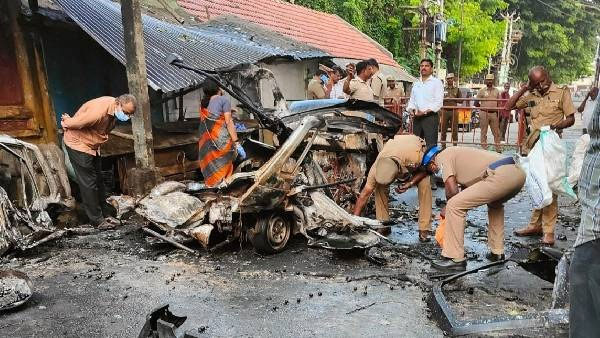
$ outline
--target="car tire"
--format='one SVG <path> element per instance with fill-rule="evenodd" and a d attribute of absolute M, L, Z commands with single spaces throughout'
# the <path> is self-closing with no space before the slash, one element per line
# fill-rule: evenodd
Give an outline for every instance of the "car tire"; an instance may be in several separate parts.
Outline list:
<path fill-rule="evenodd" d="M 292 222 L 289 216 L 282 212 L 275 212 L 259 216 L 253 229 L 249 232 L 250 234 L 249 238 L 254 248 L 258 253 L 265 254 L 273 254 L 281 252 L 284 250 L 292 233 Z"/>

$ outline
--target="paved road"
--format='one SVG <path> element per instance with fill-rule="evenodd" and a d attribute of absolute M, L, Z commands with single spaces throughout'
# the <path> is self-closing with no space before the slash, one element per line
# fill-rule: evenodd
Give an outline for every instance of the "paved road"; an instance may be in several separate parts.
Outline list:
<path fill-rule="evenodd" d="M 383 266 L 370 264 L 363 255 L 345 256 L 328 251 L 307 248 L 304 239 L 298 237 L 284 253 L 268 257 L 256 255 L 246 244 L 242 249 L 234 246 L 215 254 L 203 254 L 198 258 L 164 245 L 149 244 L 134 223 L 120 229 L 86 236 L 65 238 L 41 246 L 23 254 L 13 254 L 0 259 L 0 266 L 24 271 L 33 279 L 36 294 L 23 307 L 0 314 L 0 337 L 135 337 L 143 325 L 147 312 L 161 304 L 168 303 L 175 314 L 189 317 L 181 330 L 202 330 L 208 336 L 268 336 L 295 337 L 322 336 L 343 337 L 366 336 L 441 337 L 444 333 L 428 318 L 424 298 L 433 283 L 428 279 L 429 265 L 427 260 L 408 256 L 385 248 L 382 252 L 387 261 Z M 530 274 L 513 263 L 501 269 L 465 279 L 447 290 L 460 319 L 472 319 L 495 315 L 518 314 L 545 309 L 550 305 L 552 285 Z M 415 219 L 416 191 L 412 190 L 400 196 L 393 196 L 395 206 L 403 217 L 393 228 L 392 239 L 416 249 L 431 258 L 439 256 L 439 249 L 434 243 L 418 244 Z M 509 254 L 538 245 L 538 239 L 515 238 L 511 232 L 526 223 L 531 209 L 527 196 L 522 193 L 506 204 L 506 249 Z M 465 238 L 470 268 L 485 263 L 487 218 L 485 206 L 469 213 Z M 561 250 L 570 247 L 575 238 L 579 212 L 578 206 L 560 201 L 561 215 L 557 228 L 557 235 L 565 235 L 565 240 L 556 242 Z M 515 334 L 525 336 L 565 336 L 564 329 L 503 331 L 495 335 Z M 563 134 L 567 144 L 573 144 L 580 134 L 580 126 L 576 126 Z M 438 189 L 435 196 L 443 198 L 443 189 Z"/>

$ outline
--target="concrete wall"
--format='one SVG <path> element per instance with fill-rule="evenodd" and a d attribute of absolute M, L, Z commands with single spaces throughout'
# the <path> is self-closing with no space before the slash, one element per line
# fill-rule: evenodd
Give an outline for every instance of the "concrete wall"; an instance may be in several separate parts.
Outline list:
<path fill-rule="evenodd" d="M 287 101 L 306 100 L 306 87 L 309 79 L 318 67 L 318 60 L 304 60 L 302 61 L 282 61 L 269 64 L 259 64 L 263 67 L 267 68 L 272 72 L 281 91 Z M 261 81 L 260 87 L 261 101 L 264 107 L 273 108 L 273 97 L 270 88 L 270 84 L 266 81 Z"/>

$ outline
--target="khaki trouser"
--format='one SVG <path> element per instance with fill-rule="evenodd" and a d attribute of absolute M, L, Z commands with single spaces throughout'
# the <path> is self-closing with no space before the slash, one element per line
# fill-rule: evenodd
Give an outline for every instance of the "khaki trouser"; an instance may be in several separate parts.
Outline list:
<path fill-rule="evenodd" d="M 446 110 L 442 112 L 441 125 L 441 141 L 446 141 L 447 132 L 448 126 L 451 126 L 452 137 L 453 145 L 457 146 L 458 136 L 458 110 Z M 442 143 L 442 147 L 446 147 L 446 143 Z"/>
<path fill-rule="evenodd" d="M 493 253 L 501 255 L 504 251 L 504 209 L 503 204 L 518 193 L 525 183 L 525 173 L 516 165 L 502 165 L 495 170 L 487 169 L 485 178 L 460 192 L 449 200 L 446 207 L 446 225 L 442 255 L 449 258 L 458 259 L 464 259 L 464 237 L 465 217 L 468 210 L 486 204 L 488 205 L 488 245 Z"/>
<path fill-rule="evenodd" d="M 430 179 L 426 177 L 420 181 L 418 185 L 418 195 L 419 209 L 418 216 L 419 230 L 431 230 L 432 202 L 432 195 Z M 381 221 L 386 221 L 390 219 L 389 214 L 388 197 L 389 199 L 389 186 L 381 185 L 377 184 L 375 190 L 376 218 Z"/>
<path fill-rule="evenodd" d="M 491 128 L 494 139 L 495 147 L 497 152 L 501 152 L 500 141 L 500 137 L 499 120 L 497 112 L 487 112 L 481 109 L 480 114 L 480 123 L 481 135 L 480 139 L 482 148 L 487 150 L 487 140 L 488 124 Z"/>
<path fill-rule="evenodd" d="M 553 193 L 553 199 L 552 203 L 548 206 L 541 209 L 535 209 L 532 213 L 529 225 L 529 227 L 540 229 L 541 228 L 544 234 L 553 234 L 555 226 L 557 219 L 558 210 L 557 195 Z"/>

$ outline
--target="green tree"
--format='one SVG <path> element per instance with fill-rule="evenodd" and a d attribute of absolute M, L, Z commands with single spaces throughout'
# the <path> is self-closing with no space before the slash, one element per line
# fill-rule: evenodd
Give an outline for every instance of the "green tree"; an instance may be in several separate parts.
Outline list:
<path fill-rule="evenodd" d="M 518 62 L 512 73 L 517 79 L 526 80 L 528 69 L 536 65 L 543 65 L 549 69 L 555 82 L 560 83 L 567 83 L 578 78 L 592 74 L 594 55 L 597 42 L 595 38 L 598 33 L 598 22 L 600 13 L 597 2 L 578 0 L 508 0 L 510 8 L 521 15 L 520 25 L 524 34 L 523 38 L 516 47 L 515 52 Z"/>
<path fill-rule="evenodd" d="M 500 51 L 505 26 L 504 21 L 498 20 L 498 14 L 508 6 L 503 0 L 451 0 L 446 2 L 445 14 L 449 23 L 447 38 L 447 43 L 444 49 L 444 53 L 450 71 L 457 72 L 459 63 L 458 51 L 461 39 L 463 40 L 462 49 L 461 78 L 467 78 L 479 72 L 487 67 L 489 58 L 494 56 Z"/>
<path fill-rule="evenodd" d="M 378 42 L 392 53 L 398 62 L 414 73 L 417 71 L 418 57 L 418 31 L 404 31 L 402 27 L 413 27 L 418 26 L 419 20 L 416 12 L 406 10 L 403 6 L 418 5 L 420 0 L 296 0 L 294 3 L 313 9 L 338 15 L 345 20 Z"/>
<path fill-rule="evenodd" d="M 389 50 L 400 64 L 415 75 L 418 71 L 420 34 L 418 30 L 405 30 L 405 28 L 417 28 L 420 24 L 420 16 L 415 10 L 408 10 L 407 6 L 421 6 L 421 0 L 295 0 L 296 4 L 338 15 L 378 42 Z M 494 17 L 499 11 L 507 7 L 503 0 L 464 0 L 465 10 L 461 11 L 460 0 L 446 0 L 446 16 L 455 24 L 450 26 L 448 32 L 448 42 L 445 47 L 445 53 L 441 56 L 448 59 L 448 64 L 453 71 L 458 65 L 458 43 L 461 36 L 464 40 L 463 46 L 462 69 L 463 75 L 472 75 L 485 68 L 487 64 L 488 57 L 495 54 L 500 47 L 503 29 L 503 23 Z M 434 53 L 431 49 L 427 52 L 429 57 L 433 58 Z M 430 7 L 429 11 L 433 14 L 438 10 L 434 7 Z M 462 31 L 459 24 L 462 17 L 463 21 Z"/>
<path fill-rule="evenodd" d="M 456 72 L 458 67 L 458 48 L 461 38 L 463 39 L 461 77 L 466 78 L 487 68 L 489 58 L 497 55 L 501 48 L 505 24 L 500 14 L 504 12 L 517 12 L 521 18 L 519 24 L 524 34 L 523 39 L 513 49 L 517 62 L 510 73 L 515 77 L 525 80 L 529 67 L 540 64 L 549 68 L 556 82 L 564 83 L 593 73 L 592 65 L 596 44 L 595 36 L 598 34 L 597 23 L 600 16 L 600 0 L 446 0 L 444 13 L 449 22 L 447 40 L 444 49 L 443 56 L 450 71 Z M 399 63 L 415 75 L 419 58 L 419 30 L 404 30 L 419 27 L 420 21 L 418 13 L 405 6 L 420 6 L 421 0 L 296 0 L 295 3 L 314 9 L 338 15 L 378 42 L 392 52 Z M 430 13 L 435 14 L 436 7 L 430 7 Z M 429 50 L 428 55 L 433 57 L 433 51 Z"/>

